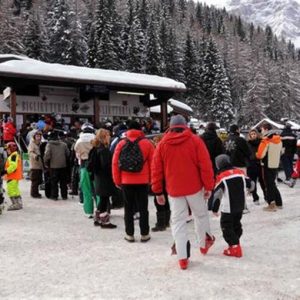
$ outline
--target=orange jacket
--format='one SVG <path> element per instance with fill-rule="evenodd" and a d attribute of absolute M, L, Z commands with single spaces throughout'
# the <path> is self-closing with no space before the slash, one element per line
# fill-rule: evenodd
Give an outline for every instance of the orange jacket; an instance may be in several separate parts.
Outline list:
<path fill-rule="evenodd" d="M 5 180 L 20 180 L 23 178 L 22 165 L 22 161 L 20 156 L 17 151 L 14 151 L 7 159 L 5 165 L 6 174 L 4 177 Z"/>
<path fill-rule="evenodd" d="M 268 136 L 264 137 L 260 143 L 258 150 L 256 154 L 257 159 L 262 160 L 262 163 L 265 167 L 277 169 L 279 166 L 282 148 L 282 144 L 280 135 L 275 134 L 271 134 Z"/>

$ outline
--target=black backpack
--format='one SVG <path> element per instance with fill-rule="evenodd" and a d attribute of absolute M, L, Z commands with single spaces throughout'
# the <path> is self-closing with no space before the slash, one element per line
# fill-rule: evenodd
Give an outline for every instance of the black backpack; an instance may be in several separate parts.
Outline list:
<path fill-rule="evenodd" d="M 126 141 L 121 150 L 118 163 L 120 170 L 128 172 L 133 172 L 131 173 L 139 172 L 142 170 L 144 163 L 143 155 L 138 143 L 143 138 L 139 138 L 132 142 L 127 138 L 126 137 Z"/>

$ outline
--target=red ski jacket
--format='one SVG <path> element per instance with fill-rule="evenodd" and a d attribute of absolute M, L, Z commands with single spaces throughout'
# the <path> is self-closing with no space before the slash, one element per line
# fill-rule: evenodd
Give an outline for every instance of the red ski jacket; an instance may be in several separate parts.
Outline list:
<path fill-rule="evenodd" d="M 152 180 L 152 191 L 156 194 L 162 194 L 165 181 L 167 191 L 170 196 L 177 197 L 190 195 L 198 193 L 204 186 L 205 190 L 211 191 L 214 187 L 214 174 L 209 154 L 205 144 L 199 136 L 195 135 L 185 125 L 176 125 L 175 128 L 182 128 L 181 132 L 173 132 L 171 127 L 169 132 L 167 132 L 156 148 L 153 159 L 151 176 Z"/>
<path fill-rule="evenodd" d="M 13 123 L 9 122 L 7 122 L 3 124 L 3 138 L 4 142 L 14 141 L 14 138 L 16 133 L 16 129 Z"/>
<path fill-rule="evenodd" d="M 120 153 L 122 149 L 126 142 L 125 138 L 119 142 L 114 152 L 112 164 L 112 170 L 114 183 L 118 186 L 122 184 L 150 184 L 151 167 L 152 157 L 153 159 L 154 148 L 153 144 L 145 138 L 139 141 L 139 145 L 143 155 L 144 161 L 143 169 L 139 172 L 136 173 L 128 172 L 120 170 L 118 164 Z M 140 130 L 131 129 L 126 132 L 126 136 L 131 142 L 141 137 L 145 137 L 144 133 Z"/>

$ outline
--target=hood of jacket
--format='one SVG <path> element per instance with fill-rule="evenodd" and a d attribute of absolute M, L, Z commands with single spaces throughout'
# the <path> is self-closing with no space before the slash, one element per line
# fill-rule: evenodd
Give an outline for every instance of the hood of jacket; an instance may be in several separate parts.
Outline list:
<path fill-rule="evenodd" d="M 85 142 L 89 143 L 91 140 L 95 138 L 95 134 L 93 133 L 82 133 L 84 132 L 80 133 L 79 138 L 80 142 Z"/>
<path fill-rule="evenodd" d="M 137 139 L 138 138 L 144 138 L 145 136 L 144 132 L 142 130 L 130 129 L 131 130 L 127 130 L 126 134 L 125 132 L 127 138 L 131 141 L 133 141 Z"/>
<path fill-rule="evenodd" d="M 193 133 L 191 131 L 187 126 L 181 125 L 171 126 L 169 132 L 164 136 L 163 141 L 168 144 L 173 145 L 181 144 L 183 143 L 191 137 Z M 173 128 L 181 128 L 184 130 L 182 131 L 172 131 Z"/>

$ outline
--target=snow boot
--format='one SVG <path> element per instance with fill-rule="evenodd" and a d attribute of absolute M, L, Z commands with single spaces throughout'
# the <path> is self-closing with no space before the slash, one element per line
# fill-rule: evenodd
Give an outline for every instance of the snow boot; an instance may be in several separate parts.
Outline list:
<path fill-rule="evenodd" d="M 180 259 L 179 261 L 179 265 L 182 270 L 183 270 L 187 269 L 189 262 L 190 261 L 186 258 L 187 259 Z"/>
<path fill-rule="evenodd" d="M 19 197 L 16 197 L 16 200 L 18 205 L 20 209 L 23 209 L 23 204 L 21 196 L 17 196 Z"/>
<path fill-rule="evenodd" d="M 272 212 L 276 212 L 276 205 L 274 201 L 272 201 L 269 205 L 263 208 L 264 211 Z"/>
<path fill-rule="evenodd" d="M 212 247 L 212 245 L 213 245 L 215 241 L 215 237 L 213 235 L 211 236 L 206 233 L 205 247 L 200 247 L 200 252 L 204 255 L 206 255 L 210 247 Z"/>
<path fill-rule="evenodd" d="M 223 254 L 227 256 L 238 257 L 238 258 L 242 257 L 242 249 L 240 245 L 238 244 L 239 245 L 234 245 L 229 247 L 229 248 L 224 250 L 223 253 Z"/>
<path fill-rule="evenodd" d="M 296 183 L 296 179 L 292 178 L 290 178 L 290 179 L 283 182 L 291 188 L 293 188 L 294 187 Z"/>
<path fill-rule="evenodd" d="M 160 212 L 158 212 L 156 213 L 157 219 L 157 224 L 156 222 L 155 227 L 151 228 L 152 233 L 153 232 L 164 231 L 166 230 L 166 212 L 164 211 Z"/>
<path fill-rule="evenodd" d="M 143 243 L 144 243 L 148 242 L 151 238 L 150 234 L 146 234 L 148 235 L 141 235 L 141 237 L 140 241 Z"/>
<path fill-rule="evenodd" d="M 130 235 L 126 234 L 124 238 L 126 241 L 131 243 L 135 242 L 135 239 L 133 235 Z"/>
<path fill-rule="evenodd" d="M 7 210 L 10 211 L 19 210 L 21 209 L 17 200 L 16 197 L 12 197 L 10 198 L 12 203 L 8 208 Z"/>
<path fill-rule="evenodd" d="M 117 226 L 111 223 L 110 222 L 110 214 L 106 212 L 100 214 L 99 210 L 98 212 L 97 210 L 96 213 L 97 214 L 99 214 L 99 215 L 95 218 L 98 218 L 98 224 L 95 226 L 99 226 L 104 229 L 113 229 L 117 227 Z M 95 225 L 95 222 L 94 223 Z"/>
<path fill-rule="evenodd" d="M 94 225 L 96 226 L 100 226 L 100 211 L 97 210 L 95 213 L 94 218 Z"/>

